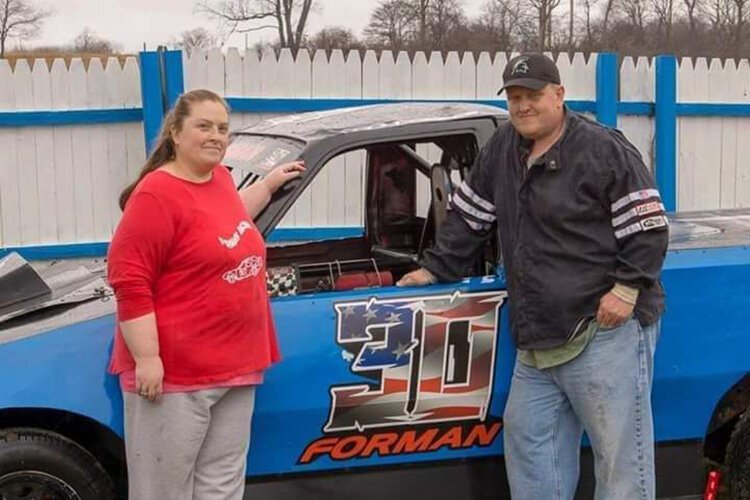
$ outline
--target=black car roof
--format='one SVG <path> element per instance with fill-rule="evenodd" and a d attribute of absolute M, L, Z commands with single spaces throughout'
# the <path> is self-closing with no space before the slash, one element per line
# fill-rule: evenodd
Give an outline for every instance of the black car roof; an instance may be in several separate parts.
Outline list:
<path fill-rule="evenodd" d="M 470 118 L 487 117 L 507 117 L 507 112 L 499 107 L 470 103 L 449 103 L 407 102 L 403 103 L 380 104 L 290 115 L 264 120 L 235 132 L 239 134 L 256 134 L 292 137 L 308 142 L 347 133 L 392 128 L 422 123 L 430 123 L 461 120 Z"/>

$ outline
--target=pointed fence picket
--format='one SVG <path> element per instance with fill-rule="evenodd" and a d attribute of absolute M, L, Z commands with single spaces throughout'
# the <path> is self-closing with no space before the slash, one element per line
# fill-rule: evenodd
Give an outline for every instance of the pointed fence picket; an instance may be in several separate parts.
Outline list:
<path fill-rule="evenodd" d="M 500 89 L 499 81 L 496 77 L 491 57 L 488 52 L 481 52 L 476 63 L 476 98 L 483 100 L 496 98 L 497 91 Z"/>
<path fill-rule="evenodd" d="M 41 244 L 39 200 L 38 185 L 38 166 L 36 154 L 36 127 L 17 129 L 16 143 L 17 147 L 17 157 L 18 179 L 20 202 L 20 222 L 21 226 L 20 239 L 20 244 Z M 12 81 L 15 88 L 15 105 L 16 109 L 24 110 L 35 109 L 32 86 L 32 72 L 26 60 L 16 62 Z"/>
<path fill-rule="evenodd" d="M 21 171 L 18 167 L 16 130 L 0 128 L 0 149 L 3 153 L 3 164 L 0 168 L 0 246 L 20 245 L 22 240 L 21 221 L 21 212 L 20 183 Z M 15 109 L 16 95 L 12 70 L 7 60 L 0 58 L 0 110 L 8 110 Z"/>
<path fill-rule="evenodd" d="M 93 194 L 94 189 L 93 178 L 92 152 L 90 147 L 92 132 L 91 127 L 80 125 L 70 126 L 71 132 L 71 148 L 74 153 L 73 170 L 71 178 L 73 183 L 74 202 L 75 237 L 72 241 L 85 241 L 92 238 L 95 233 Z M 89 88 L 86 71 L 82 59 L 76 58 L 71 61 L 70 68 L 70 109 L 85 109 L 91 107 Z M 143 148 L 141 139 L 141 150 Z"/>
<path fill-rule="evenodd" d="M 737 173 L 735 187 L 736 207 L 750 207 L 750 160 L 750 139 L 750 120 L 746 119 L 740 119 L 737 128 Z M 746 59 L 742 59 L 738 65 L 733 100 L 747 104 L 750 104 L 750 62 Z"/>
<path fill-rule="evenodd" d="M 143 127 L 141 123 L 135 122 L 120 125 L 125 132 L 126 154 L 126 177 L 129 182 L 135 179 L 139 174 L 146 159 L 146 153 L 144 148 Z M 123 104 L 124 108 L 136 108 L 141 106 L 140 73 L 137 58 L 130 57 L 125 60 L 122 71 L 124 99 Z"/>
<path fill-rule="evenodd" d="M 700 117 L 686 120 L 681 118 L 680 123 L 687 121 L 687 127 L 681 127 L 679 141 L 677 150 L 687 155 L 684 162 L 681 154 L 678 172 L 680 189 L 685 184 L 685 193 L 691 193 L 689 200 L 679 191 L 678 207 L 682 210 L 699 210 L 718 207 L 720 200 L 720 179 L 721 157 L 717 154 L 716 145 L 721 144 L 721 117 Z M 683 71 L 682 67 L 678 76 L 678 83 L 685 79 L 685 87 L 680 89 L 682 93 L 677 99 L 686 102 L 709 102 L 713 100 L 710 89 L 709 61 L 701 57 L 696 62 L 692 71 Z"/>
<path fill-rule="evenodd" d="M 53 242 L 71 242 L 76 241 L 75 204 L 75 187 L 73 182 L 74 168 L 74 153 L 72 147 L 72 135 L 73 131 L 70 127 L 58 126 L 52 128 L 53 137 L 52 162 L 54 169 L 54 174 L 47 184 L 53 188 L 52 209 L 56 217 L 56 232 Z M 69 109 L 71 97 L 71 81 L 68 70 L 63 60 L 57 59 L 53 63 L 50 73 L 51 89 L 51 109 Z"/>
<path fill-rule="evenodd" d="M 652 102 L 654 97 L 654 84 L 653 69 L 647 58 L 643 57 L 639 58 L 635 62 L 632 57 L 627 57 L 622 60 L 620 71 L 620 100 L 628 102 Z M 653 170 L 654 147 L 654 120 L 647 116 L 620 116 L 618 120 L 618 126 L 639 151 L 646 165 Z"/>

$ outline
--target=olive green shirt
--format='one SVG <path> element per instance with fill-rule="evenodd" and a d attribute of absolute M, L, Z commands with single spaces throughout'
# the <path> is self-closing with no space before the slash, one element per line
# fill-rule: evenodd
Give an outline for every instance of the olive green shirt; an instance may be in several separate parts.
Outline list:
<path fill-rule="evenodd" d="M 594 337 L 598 328 L 598 325 L 595 319 L 591 319 L 584 327 L 583 325 L 570 341 L 558 347 L 549 349 L 531 349 L 527 350 L 521 349 L 517 349 L 517 359 L 525 365 L 537 368 L 541 370 L 550 368 L 564 364 L 574 359 L 582 353 Z"/>

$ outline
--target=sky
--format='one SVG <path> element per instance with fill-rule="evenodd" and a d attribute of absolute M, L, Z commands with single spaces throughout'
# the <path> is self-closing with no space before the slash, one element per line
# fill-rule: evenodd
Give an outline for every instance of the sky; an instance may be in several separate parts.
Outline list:
<path fill-rule="evenodd" d="M 175 38 L 183 31 L 202 26 L 210 31 L 216 31 L 218 25 L 203 14 L 194 12 L 195 0 L 27 0 L 35 5 L 47 7 L 54 12 L 47 20 L 39 36 L 25 42 L 26 46 L 61 45 L 69 43 L 87 27 L 101 37 L 119 44 L 125 51 L 134 52 L 143 49 L 143 43 L 150 50 Z M 308 33 L 314 33 L 325 26 L 342 26 L 350 28 L 356 36 L 360 35 L 379 0 L 317 0 L 318 7 L 310 19 Z M 275 41 L 274 30 L 265 30 L 248 35 L 248 42 L 250 46 L 259 41 Z M 484 0 L 462 0 L 468 16 L 477 15 Z M 245 48 L 245 35 L 234 35 L 226 45 Z"/>

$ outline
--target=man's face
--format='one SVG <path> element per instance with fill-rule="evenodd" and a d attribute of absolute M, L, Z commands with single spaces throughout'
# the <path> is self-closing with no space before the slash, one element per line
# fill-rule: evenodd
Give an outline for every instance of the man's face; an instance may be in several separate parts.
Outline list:
<path fill-rule="evenodd" d="M 553 84 L 549 84 L 539 90 L 516 86 L 510 87 L 506 89 L 511 122 L 514 127 L 523 137 L 536 141 L 544 138 L 554 133 L 561 124 L 564 118 L 563 106 L 564 94 L 564 86 Z"/>

